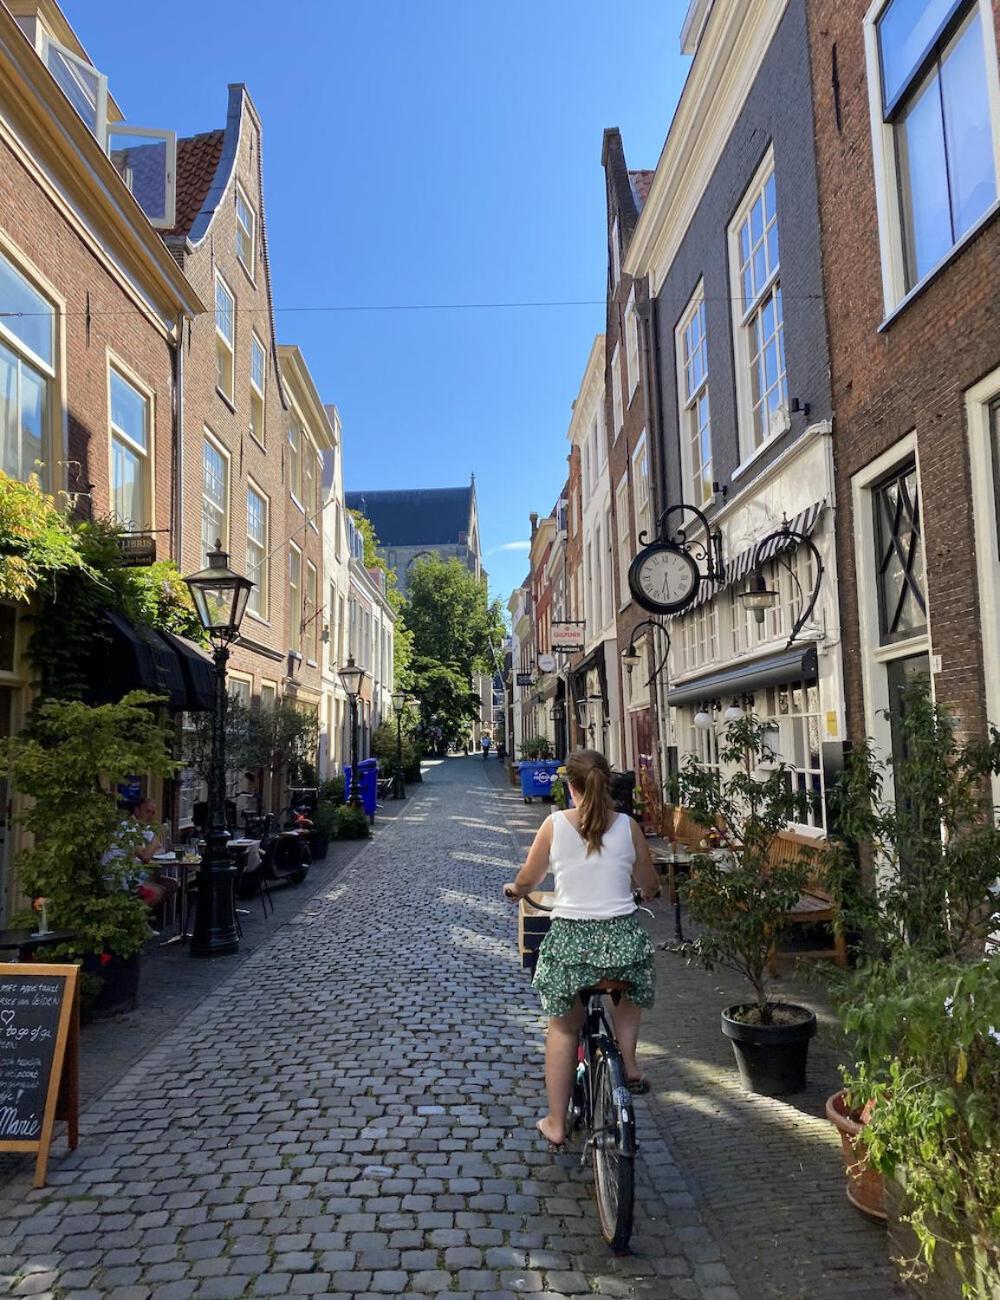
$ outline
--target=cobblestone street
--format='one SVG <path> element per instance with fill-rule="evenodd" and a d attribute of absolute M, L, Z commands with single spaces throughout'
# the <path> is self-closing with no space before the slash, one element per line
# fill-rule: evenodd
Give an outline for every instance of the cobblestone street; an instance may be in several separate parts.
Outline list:
<path fill-rule="evenodd" d="M 79 1151 L 69 1156 L 56 1138 L 47 1189 L 31 1192 L 27 1168 L 3 1190 L 0 1294 L 127 1300 L 273 1295 L 508 1297 L 529 1294 L 736 1300 L 740 1295 L 667 1145 L 640 1102 L 641 1151 L 633 1251 L 622 1259 L 609 1255 L 599 1237 L 589 1175 L 571 1154 L 553 1158 L 537 1142 L 532 1123 L 541 1110 L 542 1020 L 516 954 L 514 910 L 499 897 L 519 850 L 504 816 L 520 804 L 491 780 L 480 759 L 433 765 L 408 806 L 267 945 L 259 949 L 84 1113 Z"/>

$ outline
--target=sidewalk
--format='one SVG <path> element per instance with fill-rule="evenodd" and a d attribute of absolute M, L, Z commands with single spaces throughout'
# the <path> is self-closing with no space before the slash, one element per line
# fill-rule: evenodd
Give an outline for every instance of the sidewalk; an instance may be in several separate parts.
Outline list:
<path fill-rule="evenodd" d="M 839 1065 L 844 1059 L 842 1037 L 819 987 L 786 977 L 781 982 L 783 997 L 810 1006 L 820 1019 L 819 1031 L 810 1048 L 808 1090 L 788 1099 L 766 1099 L 747 1094 L 739 1087 L 731 1046 L 718 1029 L 721 1009 L 745 997 L 744 985 L 726 971 L 707 972 L 674 953 L 657 951 L 657 1006 L 643 1017 L 641 1061 L 654 1089 L 648 1100 L 650 1118 L 676 1165 L 686 1191 L 674 1195 L 682 1204 L 689 1196 L 710 1228 L 745 1300 L 884 1300 L 904 1294 L 889 1263 L 884 1229 L 865 1218 L 846 1201 L 838 1137 L 824 1115 L 825 1098 L 839 1087 Z M 552 805 L 525 805 L 498 762 L 489 771 L 522 855 Z M 649 929 L 657 945 L 673 938 L 673 911 L 662 907 Z"/>
<path fill-rule="evenodd" d="M 542 1019 L 516 956 L 514 913 L 499 891 L 516 866 L 505 801 L 474 758 L 432 765 L 417 796 L 267 943 L 251 955 L 84 1112 L 78 1152 L 54 1145 L 48 1188 L 33 1192 L 25 1170 L 0 1193 L 0 1294 L 71 1300 L 208 1300 L 284 1294 L 334 1297 L 437 1296 L 442 1300 L 508 1300 L 521 1295 L 651 1297 L 657 1300 L 739 1300 L 727 1268 L 664 1139 L 655 1136 L 643 1106 L 634 1252 L 619 1259 L 608 1254 L 597 1229 L 590 1174 L 573 1154 L 552 1158 L 533 1133 L 542 1105 Z"/>

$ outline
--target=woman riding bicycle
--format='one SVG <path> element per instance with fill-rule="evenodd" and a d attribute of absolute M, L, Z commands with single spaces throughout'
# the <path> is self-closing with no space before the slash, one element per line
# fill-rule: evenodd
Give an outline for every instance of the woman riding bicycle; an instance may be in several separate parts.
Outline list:
<path fill-rule="evenodd" d="M 563 1145 L 584 1011 L 578 992 L 603 980 L 621 981 L 629 986 L 611 1014 L 630 1089 L 637 1094 L 648 1091 L 648 1083 L 639 1073 L 636 1056 L 641 1009 L 654 1005 L 653 949 L 647 933 L 634 917 L 633 878 L 647 900 L 659 894 L 659 880 L 644 837 L 634 819 L 616 812 L 610 793 L 610 769 L 604 756 L 594 750 L 575 751 L 566 762 L 566 776 L 575 807 L 553 813 L 542 825 L 515 880 L 503 888 L 507 898 L 520 899 L 537 887 L 551 869 L 556 879 L 552 926 L 540 946 L 534 981 L 548 1020 L 545 1073 L 549 1112 L 535 1127 L 553 1147 Z"/>

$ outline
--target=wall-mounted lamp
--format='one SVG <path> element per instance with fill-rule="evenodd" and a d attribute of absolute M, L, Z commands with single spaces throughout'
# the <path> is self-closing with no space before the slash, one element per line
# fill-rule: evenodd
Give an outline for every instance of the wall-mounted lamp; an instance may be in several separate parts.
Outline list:
<path fill-rule="evenodd" d="M 747 709 L 752 709 L 754 704 L 754 697 L 750 694 L 744 694 L 739 698 L 734 696 L 730 704 L 723 713 L 723 720 L 726 724 L 738 721 L 743 717 Z"/>
<path fill-rule="evenodd" d="M 739 593 L 739 598 L 742 602 L 745 609 L 752 610 L 757 624 L 763 624 L 766 611 L 776 605 L 778 600 L 778 591 L 768 588 L 761 570 L 757 567 L 751 576 L 748 586 L 744 591 Z"/>
<path fill-rule="evenodd" d="M 630 677 L 634 669 L 640 662 L 640 656 L 635 647 L 634 643 L 630 642 L 629 646 L 622 652 L 621 659 L 623 666 Z"/>
<path fill-rule="evenodd" d="M 804 417 L 808 418 L 810 411 L 810 406 L 808 402 L 804 402 L 797 398 L 791 398 L 789 402 L 789 413 L 796 414 L 802 413 Z"/>

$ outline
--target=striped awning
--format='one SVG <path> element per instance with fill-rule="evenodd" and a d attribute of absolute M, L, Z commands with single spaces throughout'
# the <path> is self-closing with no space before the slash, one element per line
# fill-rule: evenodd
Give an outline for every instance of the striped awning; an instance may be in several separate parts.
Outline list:
<path fill-rule="evenodd" d="M 723 579 L 719 584 L 703 580 L 698 594 L 694 601 L 675 617 L 680 617 L 711 599 L 720 592 L 743 581 L 750 573 L 760 540 L 728 561 L 724 567 Z M 808 506 L 788 522 L 789 536 L 773 536 L 759 551 L 758 562 L 767 562 L 782 552 L 794 549 L 798 543 L 792 533 L 810 536 L 815 528 L 826 503 L 825 499 Z M 782 525 L 777 525 L 761 535 L 765 537 L 772 532 L 778 533 Z"/>

